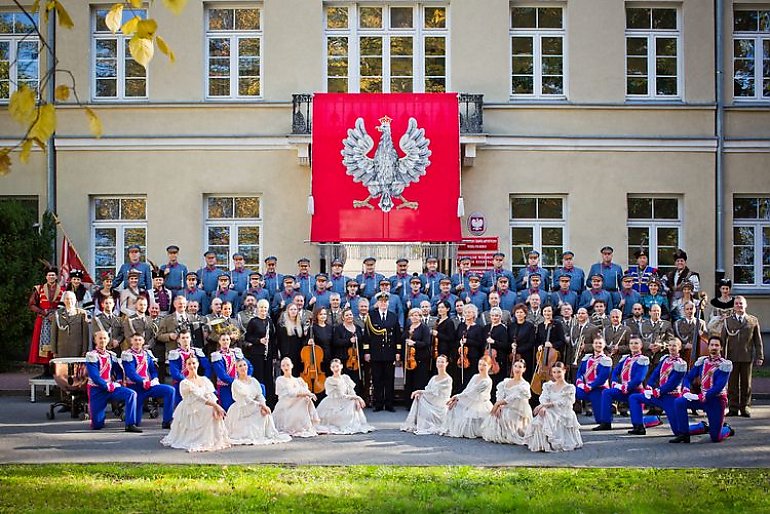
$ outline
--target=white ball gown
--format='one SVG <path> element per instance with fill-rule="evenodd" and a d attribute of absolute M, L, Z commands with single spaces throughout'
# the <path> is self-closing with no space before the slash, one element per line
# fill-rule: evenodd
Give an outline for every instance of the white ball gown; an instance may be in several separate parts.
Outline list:
<path fill-rule="evenodd" d="M 452 377 L 448 375 L 443 379 L 436 375 L 430 379 L 421 396 L 413 401 L 410 411 L 405 421 L 400 428 L 403 431 L 412 432 L 417 435 L 439 434 L 446 418 L 448 409 L 446 404 L 451 395 Z"/>
<path fill-rule="evenodd" d="M 481 437 L 487 441 L 499 443 L 525 445 L 524 437 L 527 428 L 532 420 L 532 410 L 529 404 L 529 400 L 531 396 L 530 384 L 523 379 L 516 385 L 512 378 L 507 378 L 498 384 L 496 391 L 496 397 L 498 401 L 502 400 L 507 403 L 501 408 L 499 417 L 490 414 L 483 423 L 481 429 Z"/>
<path fill-rule="evenodd" d="M 214 418 L 214 408 L 205 402 L 217 402 L 214 386 L 207 377 L 198 377 L 196 383 L 188 379 L 182 380 L 179 386 L 182 400 L 175 409 L 170 432 L 161 440 L 161 444 L 174 448 L 185 449 L 190 452 L 211 451 L 227 448 L 231 446 L 224 420 Z"/>
<path fill-rule="evenodd" d="M 455 437 L 476 438 L 481 436 L 481 425 L 488 416 L 493 406 L 491 400 L 492 379 L 488 377 L 482 379 L 480 375 L 476 374 L 471 379 L 463 392 L 456 395 L 458 400 L 454 407 L 449 410 L 440 434 Z"/>
<path fill-rule="evenodd" d="M 272 414 L 262 415 L 261 406 L 265 405 L 265 401 L 260 384 L 254 377 L 249 377 L 248 382 L 244 382 L 239 379 L 234 380 L 232 386 L 232 394 L 234 402 L 227 411 L 225 422 L 232 444 L 237 445 L 266 445 L 287 442 L 291 440 L 291 435 L 280 433 L 275 427 Z"/>
<path fill-rule="evenodd" d="M 553 403 L 553 407 L 546 409 L 544 416 L 534 416 L 525 436 L 525 442 L 531 451 L 542 451 L 549 452 L 574 450 L 583 446 L 579 422 L 573 408 L 575 400 L 575 386 L 567 383 L 559 392 L 554 389 L 555 385 L 553 382 L 548 382 L 543 385 L 543 389 L 540 399 L 540 404 Z"/>
<path fill-rule="evenodd" d="M 319 405 L 317 410 L 320 421 L 317 432 L 332 434 L 346 434 L 365 433 L 373 431 L 374 427 L 369 425 L 362 409 L 358 407 L 356 399 L 355 384 L 348 375 L 342 375 L 338 378 L 333 376 L 327 378 L 325 382 L 326 396 Z"/>
<path fill-rule="evenodd" d="M 273 412 L 273 419 L 277 430 L 295 437 L 313 437 L 318 435 L 316 428 L 319 420 L 315 407 L 311 399 L 299 394 L 309 392 L 306 382 L 297 376 L 288 378 L 281 376 L 276 379 L 276 394 L 279 399 Z"/>

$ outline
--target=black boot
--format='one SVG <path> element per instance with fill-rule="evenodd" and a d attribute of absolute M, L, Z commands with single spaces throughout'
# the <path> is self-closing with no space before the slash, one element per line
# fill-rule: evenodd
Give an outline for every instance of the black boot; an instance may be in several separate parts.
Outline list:
<path fill-rule="evenodd" d="M 646 435 L 646 430 L 645 425 L 642 424 L 638 425 L 633 425 L 633 427 L 631 431 L 630 429 L 627 433 L 631 435 Z"/>
<path fill-rule="evenodd" d="M 670 440 L 669 439 L 669 443 L 690 443 L 690 438 L 689 434 L 687 435 L 678 435 L 674 438 Z"/>
<path fill-rule="evenodd" d="M 612 430 L 612 426 L 611 423 L 600 423 L 600 424 L 593 428 L 592 431 L 607 431 Z"/>
<path fill-rule="evenodd" d="M 127 425 L 125 429 L 126 432 L 135 433 L 141 433 L 144 431 L 135 425 Z"/>

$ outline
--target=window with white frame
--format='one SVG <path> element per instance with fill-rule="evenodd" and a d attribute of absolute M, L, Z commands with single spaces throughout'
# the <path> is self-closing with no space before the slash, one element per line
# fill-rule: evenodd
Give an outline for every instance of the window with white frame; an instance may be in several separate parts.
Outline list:
<path fill-rule="evenodd" d="M 392 4 L 326 5 L 324 19 L 327 51 L 326 72 L 327 92 L 359 92 L 374 93 L 417 92 L 445 92 L 448 88 L 448 7 L 441 5 L 410 5 L 396 2 Z"/>
<path fill-rule="evenodd" d="M 38 20 L 37 14 L 27 14 L 19 12 L 0 12 L 0 101 L 7 101 L 13 93 L 23 85 L 37 92 L 39 84 L 39 57 L 40 43 L 35 30 Z"/>
<path fill-rule="evenodd" d="M 528 97 L 539 98 L 562 97 L 566 96 L 565 79 L 565 46 L 564 9 L 560 7 L 539 7 L 514 5 L 511 9 L 510 35 L 512 63 L 511 86 L 511 94 L 515 97 Z"/>
<path fill-rule="evenodd" d="M 770 10 L 754 10 L 735 9 L 734 14 L 733 45 L 733 63 L 734 97 L 739 100 L 770 100 Z"/>
<path fill-rule="evenodd" d="M 679 67 L 681 60 L 681 48 L 678 10 L 674 8 L 658 8 L 626 6 L 626 96 L 631 99 L 664 99 L 680 97 L 680 76 Z"/>
<path fill-rule="evenodd" d="M 553 271 L 561 262 L 561 257 L 567 242 L 566 198 L 562 196 L 527 196 L 511 195 L 510 201 L 511 259 L 512 266 L 515 272 L 527 265 L 527 254 L 532 250 L 538 251 L 541 255 L 541 266 Z"/>
<path fill-rule="evenodd" d="M 147 230 L 146 197 L 92 197 L 91 202 L 91 243 L 92 267 L 97 277 L 104 271 L 116 272 L 124 262 L 128 262 L 128 248 L 133 245 L 137 245 L 141 248 L 143 260 L 146 253 L 146 238 Z"/>
<path fill-rule="evenodd" d="M 631 195 L 627 198 L 628 265 L 636 265 L 635 252 L 642 248 L 648 251 L 650 266 L 657 267 L 661 276 L 666 273 L 674 270 L 674 253 L 680 247 L 682 223 L 681 204 L 680 198 L 673 197 L 641 196 Z"/>
<path fill-rule="evenodd" d="M 235 253 L 241 253 L 244 257 L 246 267 L 255 270 L 260 269 L 262 242 L 262 231 L 261 200 L 259 196 L 230 196 L 210 195 L 205 198 L 206 210 L 204 245 L 207 251 L 213 251 L 217 258 L 217 267 L 221 269 L 228 269 L 231 257 Z"/>
<path fill-rule="evenodd" d="M 92 47 L 93 65 L 92 88 L 94 99 L 105 100 L 147 99 L 147 70 L 132 58 L 128 46 L 130 38 L 119 31 L 114 35 L 106 25 L 105 18 L 109 11 L 109 8 L 98 8 L 92 12 Z M 146 13 L 144 9 L 127 8 L 123 10 L 121 25 L 136 17 L 146 19 Z"/>
<path fill-rule="evenodd" d="M 262 96 L 261 64 L 262 35 L 261 9 L 252 7 L 246 8 L 219 8 L 209 7 L 207 11 L 207 29 L 206 33 L 207 55 L 207 97 L 220 99 L 229 98 L 253 98 Z"/>
<path fill-rule="evenodd" d="M 733 281 L 736 286 L 770 287 L 770 195 L 763 196 L 734 196 L 733 201 Z"/>

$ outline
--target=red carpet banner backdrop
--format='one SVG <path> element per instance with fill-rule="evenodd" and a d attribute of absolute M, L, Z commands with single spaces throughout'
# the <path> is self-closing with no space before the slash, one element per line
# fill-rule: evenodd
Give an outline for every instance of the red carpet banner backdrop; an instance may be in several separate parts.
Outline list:
<path fill-rule="evenodd" d="M 461 227 L 458 211 L 460 184 L 459 109 L 457 94 L 318 94 L 313 97 L 312 159 L 311 242 L 386 241 L 431 242 L 460 241 Z"/>

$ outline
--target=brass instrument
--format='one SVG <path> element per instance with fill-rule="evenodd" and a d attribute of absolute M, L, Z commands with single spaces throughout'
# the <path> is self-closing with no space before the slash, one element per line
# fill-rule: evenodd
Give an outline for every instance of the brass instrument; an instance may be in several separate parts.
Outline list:
<path fill-rule="evenodd" d="M 222 317 L 218 317 L 207 322 L 209 329 L 209 334 L 213 333 L 217 340 L 222 334 L 226 333 L 229 334 L 233 342 L 237 342 L 241 337 L 242 333 L 240 329 L 233 323 L 231 319 Z"/>
<path fill-rule="evenodd" d="M 573 361 L 572 366 L 577 366 L 581 360 L 584 354 L 584 348 L 583 350 L 585 336 L 581 335 L 577 343 L 574 348 L 575 357 Z"/>

